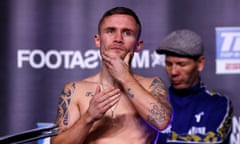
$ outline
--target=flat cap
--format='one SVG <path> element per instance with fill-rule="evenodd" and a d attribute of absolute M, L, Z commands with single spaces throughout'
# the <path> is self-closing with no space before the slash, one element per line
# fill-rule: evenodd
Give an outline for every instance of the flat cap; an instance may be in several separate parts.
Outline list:
<path fill-rule="evenodd" d="M 203 55 L 203 43 L 201 37 L 196 33 L 190 30 L 186 29 L 181 29 L 183 30 L 177 30 L 172 32 L 165 38 L 163 40 L 160 44 L 159 48 L 156 51 L 157 53 L 162 54 L 174 54 L 185 57 L 197 57 Z"/>

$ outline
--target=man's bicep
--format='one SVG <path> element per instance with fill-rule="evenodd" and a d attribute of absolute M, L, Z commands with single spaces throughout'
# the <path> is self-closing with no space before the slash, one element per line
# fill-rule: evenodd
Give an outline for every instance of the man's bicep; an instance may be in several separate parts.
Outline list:
<path fill-rule="evenodd" d="M 75 89 L 75 83 L 71 83 L 66 85 L 61 93 L 60 97 L 59 98 L 57 114 L 57 118 L 56 123 L 59 127 L 60 129 L 64 129 L 72 125 L 73 121 L 72 119 L 74 115 L 74 113 L 77 113 L 77 105 L 75 105 L 73 100 L 73 96 Z"/>

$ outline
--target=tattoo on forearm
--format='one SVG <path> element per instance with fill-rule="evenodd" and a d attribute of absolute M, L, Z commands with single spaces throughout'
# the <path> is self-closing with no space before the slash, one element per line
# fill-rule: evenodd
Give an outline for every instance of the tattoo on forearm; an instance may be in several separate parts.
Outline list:
<path fill-rule="evenodd" d="M 159 79 L 157 78 L 153 80 L 150 86 L 151 90 L 152 89 L 151 93 L 155 96 L 157 97 L 160 96 L 166 96 L 167 92 L 166 94 L 167 90 L 167 88 L 165 84 Z"/>
<path fill-rule="evenodd" d="M 168 95 L 167 88 L 165 84 L 160 78 L 157 78 L 153 80 L 151 84 L 150 83 L 151 94 L 157 98 L 158 102 L 158 104 L 156 103 L 151 103 L 151 107 L 149 111 L 148 120 L 149 122 L 153 124 L 157 124 L 164 125 L 169 119 L 169 115 L 171 115 L 171 106 L 167 99 Z"/>
<path fill-rule="evenodd" d="M 134 94 L 132 93 L 130 88 L 128 88 L 127 91 L 127 96 L 130 96 L 128 97 L 133 98 L 134 96 Z"/>
<path fill-rule="evenodd" d="M 68 113 L 68 108 L 70 104 L 71 100 L 71 96 L 73 93 L 76 87 L 76 85 L 77 84 L 73 83 L 70 89 L 64 90 L 61 92 L 61 94 L 58 105 L 58 111 L 57 120 L 57 124 L 63 123 L 63 125 L 68 125 L 69 114 Z"/>
<path fill-rule="evenodd" d="M 157 123 L 161 125 L 164 124 L 167 119 L 168 115 L 168 113 L 162 105 L 161 105 L 159 108 L 157 104 L 152 103 L 152 109 L 150 109 L 150 114 L 147 119 L 151 124 L 155 125 Z"/>

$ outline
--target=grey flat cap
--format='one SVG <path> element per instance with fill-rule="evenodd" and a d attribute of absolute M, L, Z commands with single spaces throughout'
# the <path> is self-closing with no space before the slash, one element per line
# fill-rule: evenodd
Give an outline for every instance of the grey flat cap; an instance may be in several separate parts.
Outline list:
<path fill-rule="evenodd" d="M 172 32 L 160 43 L 160 47 L 156 50 L 157 53 L 162 54 L 176 54 L 182 56 L 191 57 L 195 57 L 203 55 L 203 43 L 201 37 L 196 33 L 190 30 L 186 29 L 181 29 L 183 30 L 177 30 Z"/>

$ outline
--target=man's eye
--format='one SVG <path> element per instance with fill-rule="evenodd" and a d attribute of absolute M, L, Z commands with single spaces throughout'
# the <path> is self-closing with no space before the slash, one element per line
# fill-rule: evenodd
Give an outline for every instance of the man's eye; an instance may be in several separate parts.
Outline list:
<path fill-rule="evenodd" d="M 131 34 L 133 33 L 129 31 L 125 31 L 124 34 L 124 35 L 129 36 L 133 35 Z"/>
<path fill-rule="evenodd" d="M 167 62 L 165 62 L 165 65 L 169 67 L 172 65 L 171 63 Z"/>
<path fill-rule="evenodd" d="M 114 32 L 113 29 L 109 29 L 108 28 L 107 33 L 113 33 Z"/>
<path fill-rule="evenodd" d="M 178 64 L 182 67 L 186 66 L 186 63 L 180 63 Z"/>

